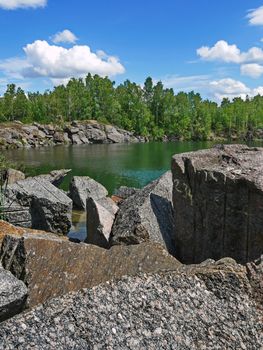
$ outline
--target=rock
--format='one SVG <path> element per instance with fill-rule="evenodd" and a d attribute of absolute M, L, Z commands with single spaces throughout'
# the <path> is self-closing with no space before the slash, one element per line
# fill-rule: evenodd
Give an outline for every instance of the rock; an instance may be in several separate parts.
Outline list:
<path fill-rule="evenodd" d="M 105 128 L 106 135 L 108 140 L 113 143 L 122 143 L 126 140 L 125 139 L 124 135 L 117 131 L 115 127 L 108 125 L 106 125 Z"/>
<path fill-rule="evenodd" d="M 95 246 L 82 243 L 78 244 L 57 238 L 47 238 L 46 235 L 25 234 L 23 237 L 5 236 L 2 245 L 0 257 L 4 268 L 8 269 L 18 278 L 22 280 L 28 286 L 29 294 L 27 301 L 29 307 L 41 303 L 54 296 L 63 295 L 69 292 L 91 287 L 114 278 L 119 278 L 125 275 L 135 275 L 141 272 L 161 271 L 168 269 L 175 269 L 180 265 L 177 260 L 168 254 L 160 245 L 152 243 L 146 243 L 135 246 L 117 246 L 107 250 Z"/>
<path fill-rule="evenodd" d="M 86 125 L 86 129 L 85 134 L 87 138 L 88 138 L 90 142 L 95 144 L 100 143 L 105 143 L 105 142 L 107 138 L 103 126 L 99 124 L 94 124 L 90 125 Z"/>
<path fill-rule="evenodd" d="M 86 202 L 88 197 L 92 197 L 95 201 L 99 199 L 107 196 L 108 192 L 104 186 L 97 182 L 93 179 L 87 176 L 74 176 L 70 184 L 69 195 L 70 197 L 73 201 L 74 206 L 79 209 L 84 210 L 86 209 Z"/>
<path fill-rule="evenodd" d="M 138 192 L 139 190 L 138 188 L 123 186 L 120 187 L 120 188 L 115 191 L 115 195 L 122 198 L 122 199 L 126 199 L 131 196 Z"/>
<path fill-rule="evenodd" d="M 61 169 L 59 170 L 54 170 L 52 171 L 48 174 L 39 175 L 34 177 L 36 179 L 41 178 L 39 179 L 43 179 L 49 182 L 55 186 L 58 187 L 61 185 L 64 179 L 72 170 L 70 169 Z"/>
<path fill-rule="evenodd" d="M 209 258 L 217 260 L 223 257 L 231 257 L 241 264 L 257 259 L 262 253 L 263 249 L 263 148 L 250 148 L 244 145 L 227 145 L 216 147 L 212 149 L 175 155 L 172 161 L 173 183 L 174 181 L 173 199 L 175 218 L 175 226 L 174 235 L 176 250 L 176 258 L 185 263 L 198 263 Z"/>
<path fill-rule="evenodd" d="M 27 295 L 27 288 L 24 283 L 13 276 L 11 272 L 7 271 L 0 267 L 0 322 L 1 322 L 21 312 L 25 306 Z"/>
<path fill-rule="evenodd" d="M 141 274 L 137 276 L 126 276 L 119 280 L 99 285 L 91 289 L 86 289 L 53 299 L 27 313 L 19 315 L 3 323 L 0 328 L 0 350 L 19 348 L 28 349 L 120 349 L 124 350 L 133 349 L 194 349 L 262 349 L 262 315 L 250 295 L 249 285 L 244 285 L 240 274 L 236 275 L 226 270 L 214 271 L 203 270 L 203 274 L 200 278 L 195 272 L 186 272 L 179 270 L 161 273 Z M 223 294 L 218 294 L 219 289 Z"/>
<path fill-rule="evenodd" d="M 25 174 L 21 171 L 14 169 L 10 168 L 8 169 L 7 170 L 5 176 L 6 180 L 4 186 L 5 187 L 7 185 L 11 185 L 17 182 L 17 181 L 24 180 L 25 178 Z"/>
<path fill-rule="evenodd" d="M 52 232 L 60 234 L 67 234 L 71 226 L 72 202 L 65 194 L 46 180 L 39 178 L 32 178 L 17 182 L 13 185 L 7 187 L 5 194 L 6 209 L 5 213 L 7 220 L 13 224 L 20 224 L 20 226 L 29 226 L 34 229 L 38 229 Z M 21 220 L 21 213 L 23 213 L 23 217 Z"/>
<path fill-rule="evenodd" d="M 112 230 L 111 245 L 122 244 L 138 244 L 147 241 L 153 241 L 163 244 L 171 254 L 174 254 L 174 244 L 172 240 L 174 228 L 173 227 L 173 210 L 171 201 L 172 199 L 172 177 L 171 172 L 166 172 L 165 174 L 142 189 L 124 201 L 122 203 L 116 217 Z"/>
<path fill-rule="evenodd" d="M 115 217 L 115 215 L 118 211 L 118 207 L 110 198 L 106 198 L 102 200 L 95 201 L 91 196 L 87 201 L 87 237 L 85 241 L 87 243 L 93 244 L 99 246 L 103 248 L 109 248 L 109 241 L 112 228 Z"/>

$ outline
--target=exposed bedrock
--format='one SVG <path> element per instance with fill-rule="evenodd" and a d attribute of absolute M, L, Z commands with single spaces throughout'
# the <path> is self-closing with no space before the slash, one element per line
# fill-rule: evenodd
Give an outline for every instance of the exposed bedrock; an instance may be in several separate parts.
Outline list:
<path fill-rule="evenodd" d="M 172 201 L 172 173 L 169 171 L 142 189 L 135 192 L 135 194 L 129 197 L 121 203 L 120 208 L 117 214 L 112 230 L 110 243 L 111 245 L 126 244 L 139 244 L 143 242 L 150 241 L 161 243 L 172 255 L 174 252 L 173 233 L 174 229 L 173 227 L 174 223 Z"/>
<path fill-rule="evenodd" d="M 212 149 L 175 155 L 172 160 L 173 186 L 173 199 L 175 224 L 174 233 L 176 257 L 184 263 L 199 263 L 208 258 L 219 259 L 226 256 L 231 257 L 241 263 L 245 263 L 259 257 L 263 251 L 263 148 L 250 148 L 244 145 L 219 145 Z"/>

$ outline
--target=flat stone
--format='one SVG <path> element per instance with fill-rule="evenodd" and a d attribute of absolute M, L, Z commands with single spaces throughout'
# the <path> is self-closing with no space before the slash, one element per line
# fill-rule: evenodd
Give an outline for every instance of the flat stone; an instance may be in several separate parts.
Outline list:
<path fill-rule="evenodd" d="M 140 245 L 132 246 L 117 246 L 107 250 L 100 248 L 96 246 L 83 243 L 78 244 L 63 240 L 58 237 L 48 237 L 42 234 L 36 235 L 28 234 L 24 234 L 23 237 L 5 236 L 2 245 L 0 256 L 3 267 L 11 271 L 17 278 L 22 280 L 28 287 L 28 294 L 27 305 L 30 307 L 44 302 L 48 299 L 55 296 L 63 295 L 71 291 L 76 291 L 82 288 L 89 288 L 112 279 L 116 279 L 120 278 L 124 275 L 135 275 L 141 272 L 161 271 L 169 269 L 176 269 L 180 264 L 176 259 L 169 255 L 163 247 L 154 243 L 144 243 Z"/>

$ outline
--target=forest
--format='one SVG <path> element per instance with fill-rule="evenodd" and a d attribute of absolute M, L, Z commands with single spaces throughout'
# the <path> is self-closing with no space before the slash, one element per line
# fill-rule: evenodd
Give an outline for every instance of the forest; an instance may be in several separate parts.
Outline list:
<path fill-rule="evenodd" d="M 88 74 L 85 79 L 71 79 L 66 86 L 62 85 L 56 87 L 51 91 L 26 93 L 14 84 L 9 84 L 4 94 L 0 99 L 0 122 L 10 122 L 16 120 L 26 123 L 36 122 L 61 124 L 74 120 L 95 120 L 99 122 L 112 124 L 144 136 L 149 136 L 155 139 L 161 139 L 164 135 L 186 140 L 206 140 L 212 137 L 234 137 L 238 138 L 255 131 L 263 127 L 263 96 L 247 97 L 245 101 L 239 97 L 235 98 L 231 101 L 225 97 L 220 104 L 202 98 L 199 93 L 191 92 L 180 92 L 176 95 L 172 89 L 165 89 L 161 81 L 154 83 L 152 78 L 148 77 L 142 86 L 128 80 L 117 86 L 109 78 Z"/>

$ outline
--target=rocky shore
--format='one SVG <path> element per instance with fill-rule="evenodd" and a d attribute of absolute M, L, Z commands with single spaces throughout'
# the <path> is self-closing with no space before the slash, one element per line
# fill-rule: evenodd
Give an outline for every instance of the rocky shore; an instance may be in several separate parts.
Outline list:
<path fill-rule="evenodd" d="M 0 148 L 13 149 L 25 147 L 38 147 L 60 145 L 68 145 L 73 144 L 77 145 L 86 144 L 129 143 L 145 142 L 148 140 L 141 136 L 136 136 L 135 134 L 111 125 L 107 125 L 101 124 L 96 121 L 74 121 L 61 126 L 49 124 L 45 125 L 35 123 L 32 125 L 27 125 L 17 122 L 0 125 Z"/>
<path fill-rule="evenodd" d="M 6 218 L 16 226 L 0 220 L 1 266 L 0 274 L 0 349 L 191 349 L 245 349 L 260 350 L 263 342 L 263 211 L 263 148 L 250 148 L 243 145 L 221 146 L 208 150 L 174 155 L 172 162 L 172 169 L 142 189 L 121 187 L 111 198 L 103 186 L 87 176 L 73 178 L 67 193 L 56 187 L 70 170 L 63 170 L 34 178 L 24 179 L 13 173 L 13 183 L 6 183 L 6 202 L 12 204 L 15 211 Z M 72 208 L 84 209 L 87 214 L 87 236 L 84 242 L 69 239 L 66 235 L 70 227 Z M 14 215 L 18 206 L 29 218 L 22 229 L 23 221 L 17 222 L 22 215 Z"/>

